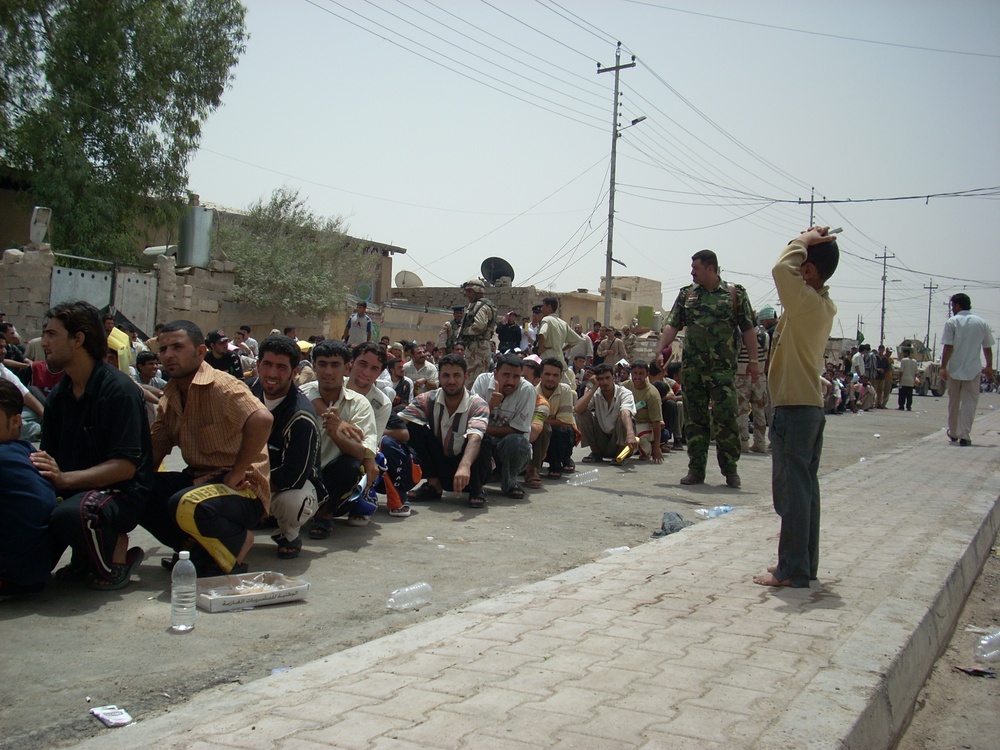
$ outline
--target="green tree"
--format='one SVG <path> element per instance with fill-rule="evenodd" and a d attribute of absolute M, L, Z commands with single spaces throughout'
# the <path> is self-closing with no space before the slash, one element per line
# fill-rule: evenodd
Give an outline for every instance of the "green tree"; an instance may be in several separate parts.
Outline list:
<path fill-rule="evenodd" d="M 178 216 L 187 184 L 187 164 L 199 142 L 203 120 L 217 107 L 245 45 L 245 9 L 238 0 L 3 0 L 0 4 L 0 162 L 27 175 L 36 201 L 53 209 L 51 244 L 80 255 L 121 260 L 133 259 L 144 229 L 162 226 Z"/>
<path fill-rule="evenodd" d="M 234 292 L 238 301 L 253 304 L 260 307 L 285 310 L 294 315 L 323 315 L 341 308 L 348 292 L 353 291 L 360 281 L 370 281 L 378 264 L 377 255 L 365 251 L 363 242 L 346 235 L 342 219 L 317 216 L 309 209 L 297 190 L 282 188 L 274 191 L 266 204 L 262 198 L 250 206 L 245 215 L 226 215 L 218 218 L 215 244 L 236 266 Z"/>

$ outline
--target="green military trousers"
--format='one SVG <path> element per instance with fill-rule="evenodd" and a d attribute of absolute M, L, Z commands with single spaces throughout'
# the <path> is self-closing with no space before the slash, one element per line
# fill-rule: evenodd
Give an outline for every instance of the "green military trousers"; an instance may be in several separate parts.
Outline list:
<path fill-rule="evenodd" d="M 701 479 L 705 477 L 709 445 L 714 433 L 717 445 L 717 458 L 722 474 L 727 476 L 736 472 L 741 449 L 737 417 L 737 398 L 733 372 L 708 372 L 692 367 L 684 367 L 682 371 L 684 404 L 686 415 L 684 434 L 687 445 L 690 474 Z"/>

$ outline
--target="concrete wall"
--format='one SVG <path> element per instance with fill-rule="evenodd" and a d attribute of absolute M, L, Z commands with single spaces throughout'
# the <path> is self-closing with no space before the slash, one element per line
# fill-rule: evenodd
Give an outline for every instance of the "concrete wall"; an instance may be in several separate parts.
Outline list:
<path fill-rule="evenodd" d="M 15 324 L 22 336 L 22 342 L 41 334 L 45 313 L 49 308 L 49 296 L 51 273 L 56 261 L 49 245 L 27 245 L 24 250 L 10 249 L 4 251 L 0 268 L 0 310 L 6 313 L 6 320 Z"/>

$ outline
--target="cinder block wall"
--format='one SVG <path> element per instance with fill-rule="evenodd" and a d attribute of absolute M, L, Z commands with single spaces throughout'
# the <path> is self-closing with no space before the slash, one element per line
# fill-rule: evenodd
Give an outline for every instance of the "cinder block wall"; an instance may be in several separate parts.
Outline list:
<path fill-rule="evenodd" d="M 23 250 L 9 249 L 4 251 L 0 268 L 0 308 L 6 315 L 6 319 L 16 325 L 24 342 L 41 334 L 45 313 L 49 308 L 50 284 L 52 269 L 55 264 L 55 257 L 48 245 L 28 245 Z"/>

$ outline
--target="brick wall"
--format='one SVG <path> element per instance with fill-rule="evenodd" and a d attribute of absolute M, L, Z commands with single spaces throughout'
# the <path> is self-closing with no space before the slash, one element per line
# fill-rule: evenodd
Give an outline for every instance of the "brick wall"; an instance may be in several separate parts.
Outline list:
<path fill-rule="evenodd" d="M 25 343 L 29 337 L 39 336 L 44 323 L 44 316 L 49 307 L 50 280 L 55 258 L 49 245 L 27 245 L 23 250 L 9 249 L 4 251 L 0 268 L 0 310 L 6 313 L 6 319 L 16 325 Z"/>

